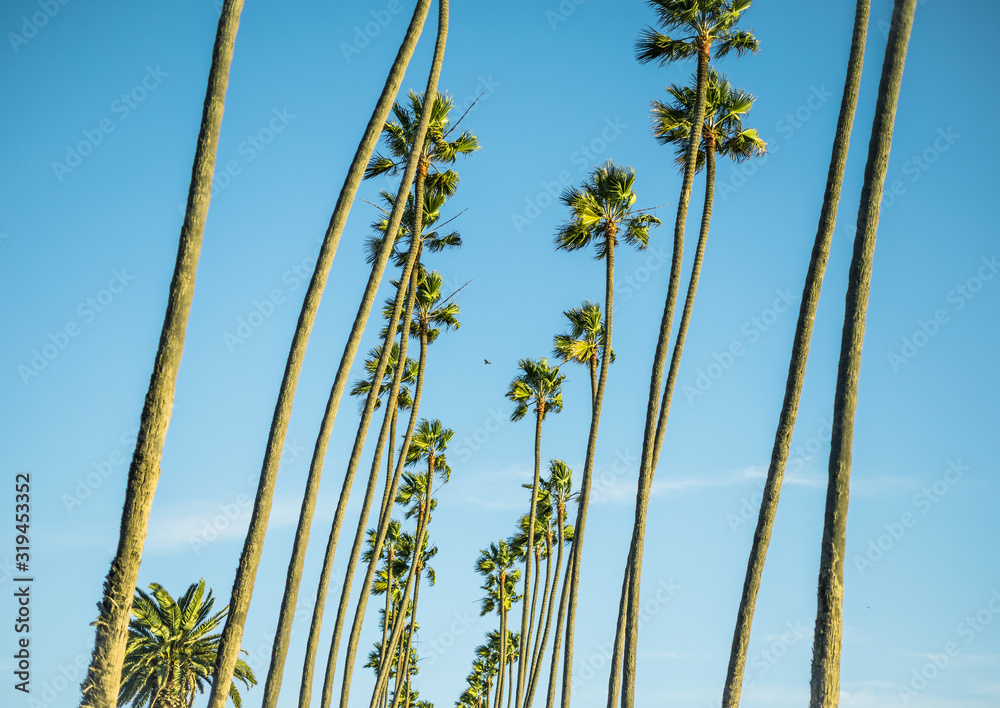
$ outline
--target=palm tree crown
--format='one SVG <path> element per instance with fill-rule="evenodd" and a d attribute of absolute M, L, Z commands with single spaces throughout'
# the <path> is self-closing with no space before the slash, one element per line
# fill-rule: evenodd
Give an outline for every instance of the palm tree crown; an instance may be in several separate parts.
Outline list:
<path fill-rule="evenodd" d="M 642 63 L 657 61 L 662 65 L 677 60 L 690 58 L 702 53 L 707 60 L 712 53 L 718 59 L 734 51 L 739 55 L 758 51 L 758 42 L 750 31 L 734 29 L 742 15 L 750 6 L 752 0 L 648 0 L 648 4 L 655 10 L 659 24 L 670 34 L 648 28 L 642 32 L 636 46 L 637 59 Z"/>
<path fill-rule="evenodd" d="M 519 421 L 533 408 L 541 421 L 549 411 L 559 413 L 563 408 L 561 386 L 566 376 L 561 374 L 558 367 L 550 368 L 545 357 L 537 359 L 523 359 L 518 363 L 521 371 L 511 382 L 506 396 L 515 403 L 515 409 L 511 416 L 511 421 Z"/>

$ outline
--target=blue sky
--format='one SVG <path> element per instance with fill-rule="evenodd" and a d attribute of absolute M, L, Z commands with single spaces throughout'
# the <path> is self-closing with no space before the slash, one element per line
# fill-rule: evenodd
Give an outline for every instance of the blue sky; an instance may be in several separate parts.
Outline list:
<path fill-rule="evenodd" d="M 94 608 L 115 546 L 126 470 L 162 322 L 218 13 L 212 0 L 155 4 L 11 0 L 0 9 L 0 74 L 6 93 L 0 198 L 0 389 L 5 509 L 13 509 L 15 473 L 32 473 L 33 700 L 12 689 L 13 623 L 1 623 L 4 705 L 69 708 L 92 645 Z M 998 377 L 998 252 L 993 190 L 996 142 L 976 138 L 997 109 L 997 47 L 967 25 L 993 26 L 1000 17 L 993 2 L 966 2 L 963 13 L 931 0 L 919 4 L 905 72 L 879 231 L 856 422 L 849 523 L 841 706 L 847 707 L 988 708 L 1000 704 L 1000 585 L 996 548 Z M 512 423 L 504 392 L 520 358 L 548 355 L 565 309 L 603 296 L 603 266 L 585 253 L 555 253 L 550 240 L 566 213 L 552 197 L 606 158 L 635 167 L 639 200 L 671 224 L 680 181 L 669 153 L 650 136 L 648 108 L 668 83 L 687 81 L 694 65 L 639 66 L 632 45 L 653 14 L 642 2 L 520 0 L 503 5 L 455 2 L 441 86 L 463 107 L 483 93 L 464 123 L 480 137 L 482 151 L 459 164 L 463 183 L 448 209 L 465 240 L 461 251 L 427 258 L 460 293 L 462 327 L 431 347 L 423 412 L 453 428 L 452 481 L 441 490 L 433 526 L 438 584 L 421 593 L 421 695 L 444 707 L 457 700 L 476 647 L 493 624 L 478 614 L 477 550 L 510 532 L 528 501 L 533 430 L 529 422 Z M 733 83 L 759 96 L 748 120 L 770 144 L 770 156 L 754 165 L 719 164 L 712 231 L 650 510 L 643 580 L 650 616 L 641 629 L 637 702 L 697 707 L 718 704 L 761 486 L 782 396 L 798 302 L 821 203 L 853 19 L 852 3 L 755 3 L 745 18 L 762 43 L 759 55 L 720 63 Z M 348 165 L 406 24 L 413 2 L 247 4 L 238 34 L 198 281 L 139 584 L 159 582 L 176 594 L 202 576 L 225 603 L 242 543 L 278 386 L 308 273 Z M 829 427 L 854 224 L 891 2 L 874 0 L 861 95 L 837 228 L 818 316 L 793 451 L 756 616 L 743 706 L 800 707 L 807 699 Z M 603 650 L 611 640 L 631 522 L 649 373 L 669 267 L 670 228 L 661 228 L 644 254 L 621 249 L 617 259 L 616 351 L 602 420 L 578 620 L 575 706 L 603 706 L 607 671 Z M 308 462 L 334 371 L 366 277 L 362 248 L 374 210 L 358 200 L 341 243 L 305 361 L 243 647 L 263 680 Z M 354 402 L 344 402 L 331 442 L 300 598 L 309 605 L 358 416 Z M 568 367 L 564 411 L 545 423 L 542 452 L 582 472 L 588 422 L 586 373 Z M 308 614 L 295 623 L 280 706 L 295 706 Z M 13 533 L 3 532 L 0 608 L 13 618 Z M 423 90 L 432 42 L 431 22 L 403 86 Z M 689 265 L 703 186 L 697 181 L 688 230 Z M 366 700 L 372 674 L 358 668 L 353 702 Z M 243 343 L 232 343 L 242 318 L 259 324 Z M 359 196 L 371 199 L 391 182 L 375 180 Z"/>

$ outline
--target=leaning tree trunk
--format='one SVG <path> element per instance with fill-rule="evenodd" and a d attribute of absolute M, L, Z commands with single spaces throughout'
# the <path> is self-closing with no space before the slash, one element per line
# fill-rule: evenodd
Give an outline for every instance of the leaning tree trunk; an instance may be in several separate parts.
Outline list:
<path fill-rule="evenodd" d="M 577 520 L 574 528 L 573 549 L 571 553 L 566 578 L 569 588 L 567 609 L 563 679 L 561 701 L 562 708 L 570 708 L 573 650 L 576 609 L 582 562 L 582 549 L 596 448 L 601 409 L 607 381 L 612 344 L 615 233 L 612 228 L 606 236 L 607 242 L 606 253 L 605 336 L 597 389 L 593 401 L 593 408 L 584 467 L 579 494 Z"/>
<path fill-rule="evenodd" d="M 558 558 L 554 574 L 552 570 L 552 540 L 550 531 L 546 541 L 547 549 L 545 586 L 539 620 L 539 631 L 537 635 L 535 648 L 533 649 L 525 706 L 531 706 L 536 692 L 546 646 L 550 631 L 554 605 L 555 591 L 558 585 L 561 556 L 561 548 L 559 549 Z"/>
<path fill-rule="evenodd" d="M 541 433 L 545 412 L 545 401 L 539 400 L 536 409 L 536 424 L 534 446 L 534 473 L 525 550 L 525 572 L 523 578 L 522 616 L 519 646 L 519 657 L 526 657 L 531 630 L 529 612 L 529 603 L 534 610 L 533 597 L 529 600 L 531 577 L 531 566 L 534 555 L 534 530 L 540 475 L 541 453 Z M 515 706 L 522 707 L 526 666 L 528 662 L 521 659 L 519 663 L 516 687 Z M 537 580 L 533 591 L 537 594 Z"/>
<path fill-rule="evenodd" d="M 841 349 L 835 394 L 828 484 L 818 586 L 818 605 L 813 652 L 810 708 L 835 708 L 839 705 L 841 647 L 843 618 L 843 578 L 853 432 L 865 323 L 871 280 L 876 233 L 905 58 L 917 0 L 896 0 L 883 65 L 861 197 L 854 250 L 849 275 Z"/>
<path fill-rule="evenodd" d="M 499 586 L 499 602 L 500 626 L 500 634 L 499 638 L 500 650 L 498 670 L 498 686 L 495 701 L 495 708 L 501 708 L 505 682 L 505 667 L 507 651 L 506 616 L 504 589 L 505 583 L 505 577 L 501 574 Z"/>
<path fill-rule="evenodd" d="M 807 272 L 793 344 L 784 398 L 761 502 L 761 507 L 747 567 L 723 693 L 722 708 L 738 708 L 740 699 L 755 607 L 778 504 L 781 487 L 795 425 L 808 356 L 810 341 L 835 227 L 841 189 L 860 84 L 871 0 L 858 0 L 846 79 L 817 234 Z"/>
<path fill-rule="evenodd" d="M 255 578 L 261 555 L 282 451 L 287 432 L 294 396 L 308 341 L 326 282 L 354 197 L 399 89 L 407 65 L 417 44 L 431 0 L 418 0 L 412 19 L 350 167 L 318 256 L 316 266 L 305 295 L 286 365 L 273 417 L 253 511 L 232 591 L 227 619 L 219 644 L 208 708 L 225 708 L 254 586 Z M 328 410 L 329 425 L 333 421 Z"/>
<path fill-rule="evenodd" d="M 546 700 L 546 708 L 553 708 L 555 701 L 556 688 L 561 638 L 569 592 L 568 576 L 564 581 L 557 613 L 555 631 L 553 642 L 553 650 L 548 681 L 548 688 Z M 562 549 L 564 542 L 564 518 L 560 512 L 559 519 L 560 523 L 558 535 L 560 548 L 559 555 L 561 564 Z M 572 558 L 575 546 L 571 543 L 567 569 L 572 563 Z"/>
<path fill-rule="evenodd" d="M 407 696 L 409 696 L 409 659 L 412 648 L 413 636 L 416 625 L 415 621 L 419 598 L 419 591 L 421 583 L 422 564 L 417 563 L 417 571 L 414 595 L 410 616 L 410 625 L 404 650 L 400 660 L 402 669 L 397 669 L 397 684 L 391 708 L 398 708 L 401 695 L 402 682 L 405 680 Z"/>
<path fill-rule="evenodd" d="M 183 352 L 187 323 L 193 299 L 196 273 L 211 196 L 211 182 L 213 175 L 230 69 L 243 0 L 226 0 L 219 19 L 194 160 L 185 215 L 181 229 L 176 261 L 168 295 L 168 302 L 149 386 L 141 415 L 136 445 L 129 470 L 117 549 L 104 584 L 91 663 L 82 685 L 81 708 L 116 708 L 118 700 L 132 605 L 153 499 L 160 474 L 160 463 L 173 405 L 177 375 Z"/>
<path fill-rule="evenodd" d="M 641 572 L 642 546 L 651 487 L 657 460 L 654 454 L 655 440 L 658 434 L 657 416 L 662 378 L 667 355 L 669 337 L 679 285 L 685 227 L 705 112 L 710 55 L 710 45 L 703 42 L 698 46 L 698 66 L 695 109 L 675 225 L 674 247 L 666 301 L 654 357 L 640 465 L 632 546 L 637 552 L 630 552 L 626 570 L 629 579 L 622 587 L 628 591 L 626 610 L 622 674 L 623 678 L 622 697 L 622 708 L 632 708 L 634 700 L 639 593 L 639 580 Z M 569 708 L 565 702 L 562 708 Z"/>

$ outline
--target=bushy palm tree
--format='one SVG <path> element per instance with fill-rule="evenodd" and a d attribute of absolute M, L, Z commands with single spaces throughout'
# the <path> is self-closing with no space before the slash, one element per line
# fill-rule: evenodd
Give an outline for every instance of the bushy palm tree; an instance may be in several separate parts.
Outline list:
<path fill-rule="evenodd" d="M 193 299 L 196 274 L 211 195 L 214 170 L 230 69 L 243 0 L 225 0 L 221 9 L 212 56 L 184 218 L 180 232 L 177 256 L 168 294 L 167 306 L 149 385 L 141 413 L 136 445 L 129 468 L 117 548 L 103 586 L 91 663 L 82 686 L 81 708 L 112 708 L 118 694 L 129 635 L 130 613 L 145 542 L 153 499 L 160 474 L 162 454 L 172 410 L 177 378 L 183 352 L 187 323 Z"/>
<path fill-rule="evenodd" d="M 810 708 L 837 708 L 840 692 L 840 666 L 843 625 L 844 564 L 854 419 L 857 406 L 858 383 L 877 227 L 905 59 L 916 7 L 916 0 L 896 0 L 886 46 L 861 196 L 854 249 L 849 274 L 842 339 L 834 401 L 829 474 L 821 549 L 818 588 L 818 605 L 813 648 Z"/>
<path fill-rule="evenodd" d="M 476 572 L 485 577 L 482 588 L 487 594 L 482 598 L 481 617 L 494 612 L 498 614 L 500 622 L 498 635 L 499 647 L 498 670 L 499 674 L 494 708 L 500 708 L 506 684 L 505 669 L 510 653 L 510 646 L 508 642 L 507 615 L 513 604 L 521 598 L 515 592 L 521 573 L 516 567 L 515 555 L 505 540 L 501 540 L 480 551 L 476 564 Z"/>
<path fill-rule="evenodd" d="M 571 674 L 574 625 L 582 561 L 582 548 L 601 411 L 612 354 L 611 347 L 613 327 L 615 249 L 620 239 L 641 250 L 647 248 L 650 228 L 660 225 L 659 219 L 643 210 L 636 208 L 635 171 L 609 161 L 594 170 L 582 186 L 568 189 L 561 198 L 571 213 L 569 220 L 559 228 L 555 240 L 557 249 L 572 251 L 594 245 L 596 258 L 605 260 L 605 316 L 600 374 L 595 385 L 592 372 L 592 411 L 587 450 L 578 501 L 575 547 L 570 559 L 568 611 L 566 627 L 566 675 Z M 563 705 L 568 705 L 569 689 L 564 678 Z"/>
<path fill-rule="evenodd" d="M 592 401 L 596 401 L 599 363 L 605 340 L 605 330 L 600 304 L 585 300 L 579 308 L 573 308 L 563 312 L 569 323 L 570 328 L 569 332 L 555 336 L 553 353 L 562 363 L 573 362 L 586 366 L 590 374 Z M 613 363 L 616 356 L 612 350 L 609 357 Z"/>
<path fill-rule="evenodd" d="M 204 693 L 206 687 L 212 683 L 212 669 L 216 659 L 219 635 L 214 633 L 226 615 L 227 609 L 212 615 L 214 600 L 210 589 L 206 595 L 204 579 L 190 586 L 176 601 L 160 584 L 150 583 L 151 595 L 136 588 L 122 678 L 118 701 L 119 706 L 130 704 L 135 708 L 192 708 L 197 693 Z M 234 676 L 248 689 L 257 682 L 251 667 L 242 660 L 237 660 Z M 228 694 L 237 708 L 241 708 L 242 700 L 236 685 L 231 683 Z"/>

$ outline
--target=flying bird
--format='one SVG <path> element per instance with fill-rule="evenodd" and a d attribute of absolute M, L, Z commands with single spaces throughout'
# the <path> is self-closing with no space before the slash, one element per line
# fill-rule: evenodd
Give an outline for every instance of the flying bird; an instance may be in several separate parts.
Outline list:
<path fill-rule="evenodd" d="M 484 358 L 484 364 L 489 365 L 492 363 L 490 362 Z"/>

